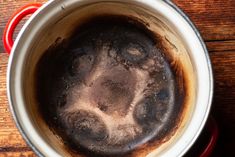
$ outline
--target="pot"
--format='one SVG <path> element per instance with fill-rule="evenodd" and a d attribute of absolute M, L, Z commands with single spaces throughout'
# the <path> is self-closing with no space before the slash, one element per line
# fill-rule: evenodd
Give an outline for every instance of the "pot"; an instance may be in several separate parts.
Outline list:
<path fill-rule="evenodd" d="M 154 149 L 149 150 L 147 154 L 149 157 L 162 156 L 172 157 L 175 156 L 182 156 L 186 153 L 196 140 L 201 132 L 206 122 L 210 111 L 213 93 L 213 78 L 211 65 L 207 50 L 203 41 L 198 31 L 186 15 L 170 1 L 143 0 L 132 0 L 128 1 L 122 0 L 61 0 L 59 1 L 51 0 L 41 6 L 41 4 L 31 4 L 24 7 L 20 10 L 11 18 L 6 27 L 3 40 L 5 48 L 10 55 L 7 77 L 7 92 L 11 110 L 15 121 L 23 137 L 35 152 L 40 156 L 56 157 L 59 156 L 70 156 L 58 137 L 54 134 L 40 117 L 35 106 L 34 93 L 32 87 L 34 83 L 33 79 L 36 65 L 39 59 L 48 47 L 59 38 L 65 38 L 69 37 L 77 25 L 78 25 L 87 18 L 92 16 L 104 14 L 122 15 L 135 17 L 146 23 L 148 28 L 152 31 L 157 33 L 164 38 L 166 45 L 176 47 L 171 49 L 173 55 L 183 66 L 187 74 L 186 81 L 189 87 L 187 95 L 187 100 L 180 123 L 175 132 L 170 138 Z M 17 39 L 13 42 L 12 38 L 14 30 L 16 26 L 22 18 L 31 13 L 33 14 L 20 31 Z M 213 132 L 209 144 L 201 156 L 208 156 L 212 150 L 217 137 L 217 130 L 215 126 L 209 128 Z"/>

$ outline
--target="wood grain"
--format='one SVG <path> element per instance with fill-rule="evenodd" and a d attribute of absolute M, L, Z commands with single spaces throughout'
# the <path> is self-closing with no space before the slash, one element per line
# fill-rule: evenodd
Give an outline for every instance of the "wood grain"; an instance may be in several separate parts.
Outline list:
<path fill-rule="evenodd" d="M 18 151 L 16 152 L 0 152 L 0 157 L 38 157 L 31 151 L 21 151 L 23 152 Z"/>
<path fill-rule="evenodd" d="M 214 52 L 210 54 L 212 61 L 214 71 L 215 83 L 215 88 L 213 104 L 212 113 L 214 116 L 219 126 L 220 131 L 219 138 L 215 151 L 218 155 L 219 152 L 222 156 L 230 157 L 234 157 L 235 155 L 235 150 L 234 152 L 235 144 L 235 89 L 235 51 L 225 51 L 227 52 L 221 51 Z"/>
<path fill-rule="evenodd" d="M 214 52 L 223 51 L 221 52 L 229 51 L 227 52 L 235 51 L 235 40 L 228 40 L 224 41 L 208 41 L 206 42 L 207 48 L 210 53 Z"/>
<path fill-rule="evenodd" d="M 235 1 L 233 0 L 173 0 L 191 19 L 195 24 L 200 31 L 204 40 L 208 41 L 209 40 L 220 40 L 235 39 L 235 31 L 234 27 L 235 21 Z"/>
<path fill-rule="evenodd" d="M 210 53 L 214 71 L 215 83 L 215 89 L 213 102 L 212 113 L 218 123 L 220 131 L 219 141 L 214 152 L 213 157 L 218 156 L 235 157 L 235 150 L 234 152 L 235 145 L 235 68 L 235 1 L 233 0 L 177 0 L 173 0 L 192 20 L 201 32 Z M 0 40 L 0 157 L 34 157 L 35 155 L 26 144 L 15 126 L 10 113 L 6 93 L 6 71 L 8 59 L 8 55 L 4 53 L 2 42 Z M 4 26 L 11 15 L 20 7 L 31 2 L 43 2 L 46 0 L 36 0 L 32 1 L 28 0 L 0 0 L 0 36 L 2 36 Z M 22 27 L 23 21 L 17 28 L 16 33 Z"/>

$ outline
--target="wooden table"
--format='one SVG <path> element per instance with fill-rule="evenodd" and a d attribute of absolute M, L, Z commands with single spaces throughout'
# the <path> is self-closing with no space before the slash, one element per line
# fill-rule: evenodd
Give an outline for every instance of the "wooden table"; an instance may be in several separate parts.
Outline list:
<path fill-rule="evenodd" d="M 235 0 L 173 0 L 181 9 L 185 11 L 200 31 L 210 53 L 214 71 L 215 83 L 215 90 L 213 102 L 212 113 L 218 123 L 220 131 L 219 139 L 214 152 L 213 156 L 235 157 Z M 0 157 L 13 157 L 36 156 L 26 144 L 15 126 L 10 113 L 6 93 L 6 71 L 8 60 L 8 55 L 4 51 L 2 41 L 0 41 Z M 10 16 L 20 7 L 31 2 L 42 2 L 46 0 L 0 0 L 0 37 L 2 37 L 3 29 Z M 22 27 L 23 21 L 17 29 L 17 32 Z"/>

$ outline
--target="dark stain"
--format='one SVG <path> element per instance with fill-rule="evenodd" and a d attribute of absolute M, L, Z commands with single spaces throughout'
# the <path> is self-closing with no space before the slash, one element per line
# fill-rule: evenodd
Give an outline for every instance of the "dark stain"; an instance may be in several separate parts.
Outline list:
<path fill-rule="evenodd" d="M 84 155 L 88 157 L 99 156 L 126 156 L 133 157 L 136 152 L 151 148 L 156 148 L 161 142 L 165 138 L 175 131 L 179 122 L 184 105 L 184 101 L 186 88 L 182 72 L 179 66 L 171 65 L 172 60 L 162 45 L 161 40 L 148 30 L 145 25 L 136 20 L 129 17 L 117 16 L 101 16 L 90 19 L 77 29 L 70 38 L 64 40 L 60 39 L 50 46 L 40 60 L 37 66 L 36 78 L 36 93 L 40 111 L 43 118 L 56 134 L 61 136 L 66 146 L 73 152 Z M 146 65 L 148 60 L 154 58 L 162 66 L 158 66 L 155 61 L 151 68 L 144 69 L 154 81 L 149 83 L 143 93 L 143 99 L 134 106 L 133 116 L 137 126 L 141 128 L 145 131 L 136 135 L 134 139 L 130 138 L 131 134 L 122 139 L 124 140 L 117 144 L 113 141 L 108 140 L 110 135 L 106 128 L 106 125 L 100 117 L 91 112 L 83 111 L 75 109 L 69 112 L 64 111 L 69 105 L 70 99 L 72 96 L 71 91 L 77 86 L 86 86 L 92 89 L 89 99 L 97 103 L 96 107 L 106 114 L 112 115 L 117 112 L 122 118 L 129 111 L 130 105 L 135 95 L 137 76 L 132 73 L 130 69 L 138 69 L 143 70 L 143 65 Z M 106 71 L 94 81 L 88 85 L 88 78 L 98 69 L 102 69 Z M 104 54 L 110 57 L 104 61 L 100 58 L 103 48 L 108 50 Z M 118 127 L 123 131 L 131 126 L 127 125 Z M 147 137 L 152 137 L 143 146 L 142 141 Z M 105 62 L 105 67 L 100 66 Z M 171 99 L 175 100 L 172 102 L 168 101 Z"/>

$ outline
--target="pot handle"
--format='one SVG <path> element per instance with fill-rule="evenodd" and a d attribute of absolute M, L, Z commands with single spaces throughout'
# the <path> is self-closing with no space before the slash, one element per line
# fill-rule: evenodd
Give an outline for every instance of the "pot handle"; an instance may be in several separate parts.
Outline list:
<path fill-rule="evenodd" d="M 218 135 L 218 127 L 216 123 L 216 122 L 212 116 L 210 116 L 205 127 L 205 129 L 207 129 L 210 135 L 210 139 L 207 145 L 204 150 L 201 154 L 200 157 L 209 157 L 211 155 L 217 141 Z"/>
<path fill-rule="evenodd" d="M 8 54 L 10 54 L 12 47 L 14 43 L 13 38 L 13 34 L 16 27 L 22 19 L 26 16 L 30 14 L 32 14 L 39 8 L 40 8 L 42 4 L 34 3 L 33 3 L 25 6 L 20 9 L 11 17 L 6 26 L 4 30 L 3 37 L 3 44 L 5 49 Z"/>

